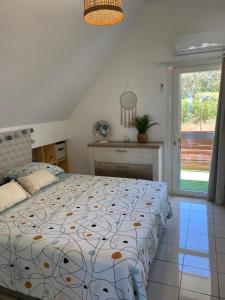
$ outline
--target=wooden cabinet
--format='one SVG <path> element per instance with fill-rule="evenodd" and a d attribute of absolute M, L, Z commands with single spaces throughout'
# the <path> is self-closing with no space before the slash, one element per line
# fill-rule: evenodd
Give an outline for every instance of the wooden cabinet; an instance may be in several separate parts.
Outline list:
<path fill-rule="evenodd" d="M 36 162 L 42 162 L 51 164 L 56 165 L 62 168 L 67 174 L 69 171 L 68 160 L 67 149 L 67 145 L 66 141 L 60 141 L 62 142 L 46 145 L 36 148 L 33 149 L 33 161 Z"/>
<path fill-rule="evenodd" d="M 89 144 L 90 174 L 95 175 L 104 176 L 121 177 L 143 179 L 159 181 L 163 180 L 163 142 L 141 144 L 137 143 L 127 143 L 111 142 L 106 144 L 96 143 Z"/>
<path fill-rule="evenodd" d="M 45 162 L 51 164 L 55 164 L 57 163 L 56 156 L 56 151 L 55 144 L 50 144 L 52 145 L 47 145 L 43 147 L 43 162 Z"/>

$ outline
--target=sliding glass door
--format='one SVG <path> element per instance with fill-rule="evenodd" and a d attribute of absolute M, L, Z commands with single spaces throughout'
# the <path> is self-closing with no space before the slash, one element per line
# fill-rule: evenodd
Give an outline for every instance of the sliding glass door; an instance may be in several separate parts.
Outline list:
<path fill-rule="evenodd" d="M 209 173 L 211 160 L 216 117 L 218 104 L 219 92 L 221 73 L 221 65 L 207 65 L 203 66 L 194 66 L 174 69 L 174 85 L 173 89 L 174 93 L 173 106 L 173 132 L 174 136 L 173 147 L 173 189 L 175 194 L 183 194 L 197 196 L 203 196 L 207 195 L 209 177 Z"/>

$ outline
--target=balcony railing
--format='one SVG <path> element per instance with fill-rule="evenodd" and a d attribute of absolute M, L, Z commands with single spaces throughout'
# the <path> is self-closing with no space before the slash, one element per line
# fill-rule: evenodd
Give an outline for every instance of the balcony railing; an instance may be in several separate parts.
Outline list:
<path fill-rule="evenodd" d="M 200 170 L 209 171 L 211 161 L 213 145 L 214 133 L 212 132 L 182 132 L 181 137 L 182 135 L 181 142 L 181 169 L 196 170 Z"/>

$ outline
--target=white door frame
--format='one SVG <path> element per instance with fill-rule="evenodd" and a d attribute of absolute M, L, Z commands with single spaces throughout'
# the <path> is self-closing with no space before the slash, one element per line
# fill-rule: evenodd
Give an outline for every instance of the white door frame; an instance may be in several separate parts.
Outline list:
<path fill-rule="evenodd" d="M 180 142 L 181 138 L 180 129 L 181 122 L 180 121 L 181 114 L 180 109 L 181 107 L 179 102 L 180 98 L 179 81 L 179 75 L 183 73 L 197 72 L 200 71 L 221 70 L 221 60 L 211 62 L 206 60 L 205 63 L 185 63 L 187 64 L 173 66 L 172 70 L 172 115 L 171 113 L 172 121 L 172 134 L 171 138 L 172 142 L 172 185 L 172 194 L 179 195 L 195 197 L 206 198 L 208 193 L 203 192 L 183 191 L 179 190 L 179 181 L 180 159 Z"/>

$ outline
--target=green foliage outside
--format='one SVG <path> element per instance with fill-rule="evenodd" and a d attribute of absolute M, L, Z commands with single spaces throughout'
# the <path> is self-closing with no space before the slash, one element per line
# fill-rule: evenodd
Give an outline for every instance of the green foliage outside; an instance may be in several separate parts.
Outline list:
<path fill-rule="evenodd" d="M 211 71 L 207 72 L 186 73 L 181 75 L 181 85 L 182 89 L 181 94 L 182 102 L 181 115 L 181 119 L 182 123 L 190 122 L 197 123 L 201 121 L 205 122 L 216 119 L 220 83 L 221 73 L 220 71 Z"/>

